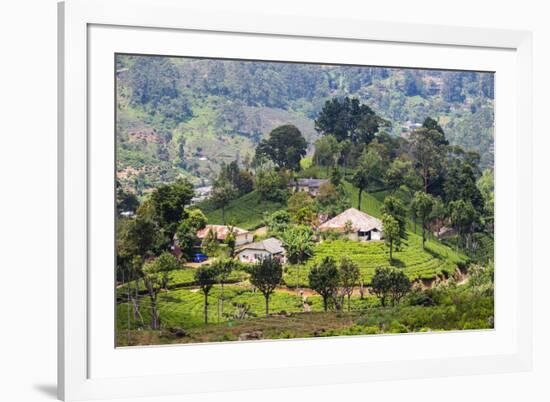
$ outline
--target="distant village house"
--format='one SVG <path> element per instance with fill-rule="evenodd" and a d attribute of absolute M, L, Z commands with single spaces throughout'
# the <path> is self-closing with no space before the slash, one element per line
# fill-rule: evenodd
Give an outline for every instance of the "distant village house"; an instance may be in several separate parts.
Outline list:
<path fill-rule="evenodd" d="M 317 196 L 320 186 L 329 182 L 328 178 L 326 179 L 300 178 L 290 182 L 289 187 L 291 191 L 298 192 L 306 192 L 313 196 Z"/>
<path fill-rule="evenodd" d="M 280 240 L 272 237 L 267 239 L 244 245 L 239 249 L 237 251 L 237 258 L 244 263 L 256 263 L 266 258 L 278 259 L 281 263 L 285 263 L 286 261 L 285 251 Z"/>
<path fill-rule="evenodd" d="M 319 226 L 319 231 L 324 232 L 348 233 L 349 240 L 363 241 L 380 240 L 383 238 L 383 228 L 382 221 L 354 208 L 350 208 Z"/>
<path fill-rule="evenodd" d="M 198 187 L 194 189 L 195 196 L 191 199 L 191 204 L 194 205 L 207 199 L 211 194 L 212 190 L 212 186 L 201 186 L 203 187 Z"/>

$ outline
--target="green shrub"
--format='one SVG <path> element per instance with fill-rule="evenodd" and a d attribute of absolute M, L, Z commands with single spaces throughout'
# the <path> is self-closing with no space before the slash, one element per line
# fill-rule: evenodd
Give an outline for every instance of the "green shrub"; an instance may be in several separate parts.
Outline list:
<path fill-rule="evenodd" d="M 391 333 L 406 333 L 410 332 L 408 328 L 404 325 L 401 323 L 397 321 L 393 321 L 390 326 L 389 331 Z"/>

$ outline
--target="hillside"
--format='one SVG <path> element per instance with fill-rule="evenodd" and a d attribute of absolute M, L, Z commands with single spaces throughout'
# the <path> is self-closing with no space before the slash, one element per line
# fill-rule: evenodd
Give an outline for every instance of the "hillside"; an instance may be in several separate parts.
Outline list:
<path fill-rule="evenodd" d="M 427 240 L 425 250 L 422 249 L 422 240 L 419 229 L 415 234 L 413 223 L 409 220 L 407 224 L 408 229 L 407 233 L 408 237 L 401 250 L 395 253 L 392 265 L 402 268 L 411 280 L 422 279 L 429 279 L 439 276 L 447 277 L 453 274 L 458 265 L 463 265 L 468 261 L 467 257 L 436 240 Z M 314 256 L 305 266 L 289 266 L 284 277 L 285 283 L 290 287 L 308 285 L 307 276 L 311 267 L 319 262 L 326 256 L 332 256 L 338 260 L 345 256 L 349 257 L 358 264 L 362 279 L 366 283 L 370 280 L 376 268 L 382 266 L 390 266 L 387 247 L 381 242 L 366 242 L 362 243 L 343 240 L 328 240 L 315 245 Z M 254 229 L 260 226 L 263 221 L 264 212 L 269 213 L 287 206 L 279 203 L 261 201 L 256 193 L 252 192 L 232 201 L 226 209 L 226 220 L 237 226 L 247 229 Z M 389 194 L 385 190 L 373 193 L 367 193 L 362 196 L 361 210 L 380 219 L 381 215 L 380 209 L 384 198 Z M 200 205 L 210 224 L 221 224 L 221 209 L 214 209 L 208 201 Z M 357 206 L 357 189 L 346 181 L 345 186 L 350 205 Z M 400 198 L 405 199 L 405 194 L 399 194 Z"/>
<path fill-rule="evenodd" d="M 256 190 L 232 201 L 225 209 L 225 214 L 226 222 L 231 224 L 248 230 L 252 230 L 262 226 L 264 213 L 270 213 L 283 208 L 287 208 L 284 204 L 277 202 L 261 200 Z M 221 210 L 214 207 L 210 201 L 205 201 L 198 206 L 208 218 L 209 223 L 214 224 L 223 224 Z"/>
<path fill-rule="evenodd" d="M 249 162 L 259 141 L 277 126 L 290 123 L 298 127 L 310 145 L 309 153 L 318 135 L 314 129 L 314 120 L 326 100 L 336 96 L 353 96 L 368 104 L 381 116 L 392 122 L 391 134 L 404 135 L 427 116 L 437 116 L 450 142 L 481 153 L 483 167 L 493 166 L 493 77 L 487 74 L 365 67 L 314 65 L 176 58 L 117 56 L 117 176 L 123 186 L 141 194 L 161 183 L 173 181 L 177 176 L 185 176 L 197 185 L 208 183 L 222 164 L 236 159 L 244 163 Z"/>

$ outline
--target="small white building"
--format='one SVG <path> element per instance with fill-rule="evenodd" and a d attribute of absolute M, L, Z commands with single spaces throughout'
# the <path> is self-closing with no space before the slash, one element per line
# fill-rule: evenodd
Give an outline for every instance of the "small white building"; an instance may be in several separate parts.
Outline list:
<path fill-rule="evenodd" d="M 244 263 L 256 263 L 266 258 L 278 259 L 281 263 L 285 263 L 286 261 L 285 251 L 280 240 L 273 238 L 269 238 L 267 239 L 248 244 L 247 244 L 238 249 L 236 254 L 238 259 Z"/>
<path fill-rule="evenodd" d="M 319 192 L 320 187 L 324 184 L 329 183 L 329 179 L 298 178 L 292 181 L 288 185 L 291 191 L 298 192 L 306 192 L 312 196 L 316 196 Z"/>
<path fill-rule="evenodd" d="M 205 227 L 197 232 L 197 236 L 201 241 L 207 236 L 209 232 L 213 232 L 217 240 L 221 242 L 225 241 L 225 240 L 231 231 L 235 236 L 235 243 L 236 247 L 249 243 L 253 242 L 253 233 L 243 229 L 236 227 L 232 227 L 224 225 L 206 225 Z"/>
<path fill-rule="evenodd" d="M 350 240 L 362 241 L 381 240 L 383 237 L 383 224 L 380 220 L 354 208 L 350 208 L 319 226 L 319 231 L 324 232 L 330 232 L 347 233 Z"/>
<path fill-rule="evenodd" d="M 209 197 L 210 197 L 212 190 L 212 186 L 201 186 L 203 187 L 198 187 L 194 189 L 194 196 L 191 200 L 191 205 L 194 205 L 205 200 Z"/>

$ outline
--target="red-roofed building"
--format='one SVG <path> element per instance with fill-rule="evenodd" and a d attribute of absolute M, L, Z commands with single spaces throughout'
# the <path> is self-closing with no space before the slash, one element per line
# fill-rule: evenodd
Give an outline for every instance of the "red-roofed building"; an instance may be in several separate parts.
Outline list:
<path fill-rule="evenodd" d="M 223 242 L 231 231 L 235 234 L 235 243 L 236 247 L 253 242 L 253 233 L 243 229 L 237 227 L 233 227 L 224 225 L 206 225 L 206 227 L 202 229 L 197 232 L 197 237 L 202 241 L 208 234 L 211 230 L 215 235 L 216 239 L 221 242 Z"/>

